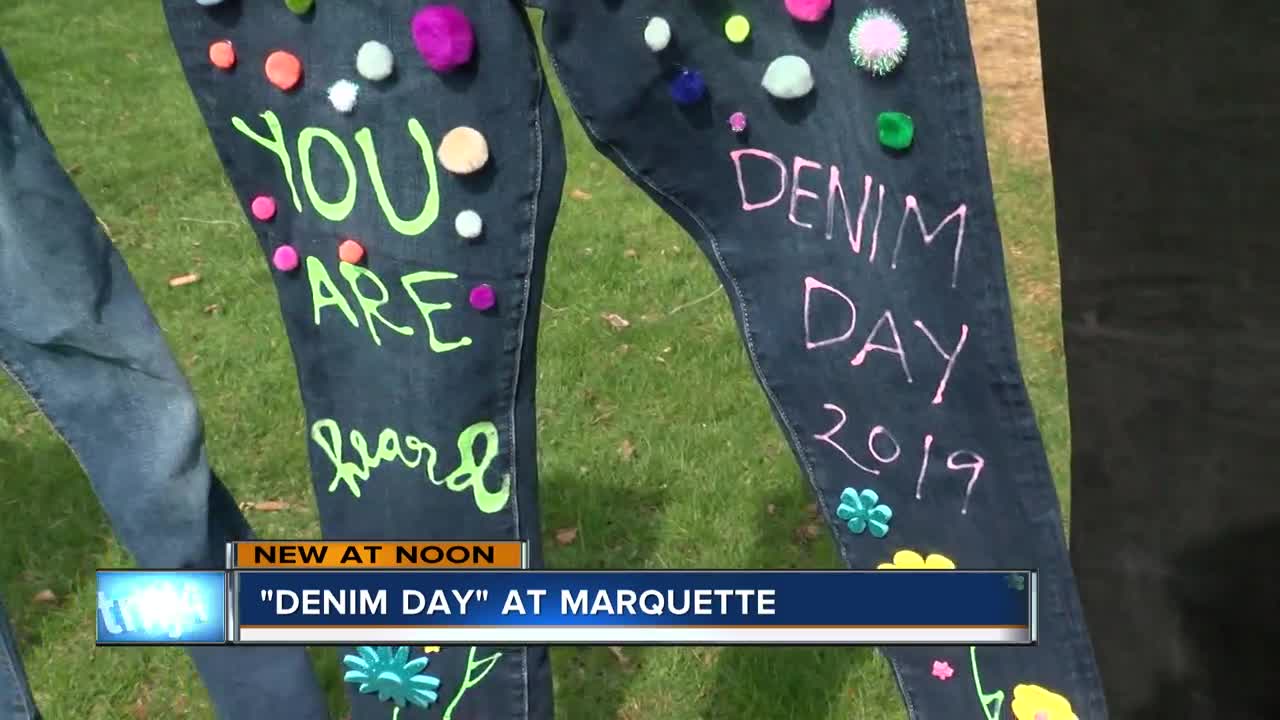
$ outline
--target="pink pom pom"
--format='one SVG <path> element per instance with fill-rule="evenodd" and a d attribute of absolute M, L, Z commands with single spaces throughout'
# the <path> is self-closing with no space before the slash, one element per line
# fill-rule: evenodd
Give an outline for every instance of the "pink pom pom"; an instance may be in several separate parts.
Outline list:
<path fill-rule="evenodd" d="M 299 264 L 299 256 L 296 250 L 290 245 L 282 245 L 274 251 L 272 259 L 273 264 L 276 269 L 283 272 L 290 272 L 297 268 Z"/>
<path fill-rule="evenodd" d="M 817 22 L 823 19 L 832 5 L 832 0 L 785 0 L 785 5 L 791 16 L 797 20 L 805 22 Z"/>
<path fill-rule="evenodd" d="M 467 63 L 471 58 L 476 44 L 471 24 L 461 10 L 451 5 L 432 5 L 420 9 L 412 19 L 411 29 L 416 47 L 430 68 L 438 73 L 448 72 Z"/>

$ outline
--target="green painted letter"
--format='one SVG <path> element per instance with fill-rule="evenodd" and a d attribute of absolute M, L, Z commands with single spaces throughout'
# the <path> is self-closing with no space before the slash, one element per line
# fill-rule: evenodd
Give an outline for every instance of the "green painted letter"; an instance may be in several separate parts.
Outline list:
<path fill-rule="evenodd" d="M 285 142 L 281 125 L 277 117 L 273 112 L 268 110 L 262 113 L 261 117 L 265 120 L 272 137 L 264 137 L 251 130 L 241 118 L 233 116 L 231 121 L 234 128 L 254 141 L 275 154 L 279 159 L 284 171 L 285 179 L 291 190 L 293 202 L 297 211 L 302 212 L 302 205 L 293 179 L 291 162 Z"/>
<path fill-rule="evenodd" d="M 380 347 L 381 341 L 374 323 L 375 318 L 394 332 L 407 336 L 415 334 L 413 328 L 400 326 L 389 321 L 380 314 L 379 308 L 389 302 L 389 293 L 383 282 L 372 272 L 366 268 L 343 262 L 339 270 L 350 286 L 364 315 L 373 340 Z M 376 287 L 379 293 L 379 297 L 368 297 L 361 292 L 358 284 L 361 277 L 370 280 Z"/>
<path fill-rule="evenodd" d="M 352 159 L 347 149 L 338 137 L 328 130 L 313 127 L 309 127 L 302 130 L 298 137 L 298 153 L 304 186 L 310 200 L 318 213 L 330 221 L 339 222 L 347 218 L 354 207 L 357 190 L 357 175 Z M 310 152 L 312 143 L 317 137 L 327 142 L 342 162 L 347 174 L 347 190 L 342 199 L 335 203 L 331 203 L 321 198 L 315 187 L 311 172 Z"/>
<path fill-rule="evenodd" d="M 338 289 L 321 261 L 313 256 L 307 256 L 306 261 L 308 278 L 310 283 L 314 312 L 314 321 L 316 325 L 320 325 L 321 317 L 321 309 L 328 306 L 335 305 L 339 308 L 354 327 L 359 327 L 358 320 L 345 298 Z"/>
<path fill-rule="evenodd" d="M 442 342 L 438 339 L 430 316 L 433 312 L 451 309 L 452 303 L 427 303 L 422 300 L 413 287 L 414 283 L 438 280 L 450 280 L 458 278 L 457 274 L 445 272 L 422 271 L 402 276 L 401 282 L 406 292 L 417 306 L 421 313 L 428 332 L 429 346 L 433 352 L 443 353 L 473 344 L 471 338 L 466 336 L 456 341 L 450 342 Z"/>
<path fill-rule="evenodd" d="M 408 122 L 408 130 L 421 149 L 429 186 L 422 211 L 415 219 L 407 221 L 402 220 L 397 214 L 389 199 L 381 174 L 371 132 L 368 128 L 361 129 L 355 135 L 355 141 L 364 154 L 370 179 L 373 185 L 378 201 L 392 228 L 403 235 L 416 236 L 426 231 L 438 217 L 440 205 L 439 189 L 433 148 L 430 140 L 417 120 L 411 118 Z"/>

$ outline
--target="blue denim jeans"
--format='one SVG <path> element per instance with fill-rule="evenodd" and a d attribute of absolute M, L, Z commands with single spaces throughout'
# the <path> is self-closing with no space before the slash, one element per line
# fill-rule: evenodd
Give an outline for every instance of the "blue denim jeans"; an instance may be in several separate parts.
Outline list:
<path fill-rule="evenodd" d="M 651 0 L 541 0 L 547 49 L 575 110 L 598 148 L 692 234 L 724 284 L 758 378 L 848 565 L 1039 569 L 1039 645 L 1015 648 L 886 648 L 912 718 L 1104 718 L 1105 706 L 1067 555 L 1058 501 L 1018 365 L 982 129 L 981 106 L 961 0 L 892 3 L 912 37 L 905 65 L 888 77 L 873 78 L 852 67 L 846 37 L 860 8 L 841 1 L 823 23 L 793 23 L 780 2 L 674 3 Z M 168 0 L 165 5 L 176 49 L 225 169 L 257 233 L 263 259 L 271 262 L 285 245 L 304 258 L 298 268 L 274 272 L 306 407 L 313 475 L 325 536 L 337 538 L 524 538 L 538 546 L 534 419 L 534 345 L 546 248 L 563 181 L 564 149 L 523 7 L 513 0 L 459 0 L 475 30 L 477 54 L 455 71 L 437 75 L 422 64 L 408 30 L 418 2 L 320 3 L 298 18 L 278 3 L 226 3 L 209 8 Z M 427 655 L 433 702 L 399 712 L 352 685 L 355 718 L 510 718 L 551 718 L 550 685 L 545 652 L 537 648 L 449 648 Z M 460 124 L 479 128 L 488 139 L 489 164 L 476 174 L 456 175 L 436 166 L 441 137 Z M 768 62 L 790 52 L 809 59 L 816 88 L 800 100 L 774 101 L 760 86 Z M 915 145 L 908 153 L 887 153 L 876 141 L 877 114 L 890 109 L 915 118 Z M 356 74 L 356 53 L 370 39 L 387 44 L 397 65 L 391 77 L 367 82 Z M 292 54 L 304 69 L 301 81 L 281 89 L 264 78 L 263 61 L 278 50 Z M 668 88 L 682 66 L 700 71 L 710 92 L 692 105 L 677 105 Z M 667 16 L 677 37 L 665 51 L 653 54 L 642 41 L 645 22 L 653 15 Z M 458 238 L 451 220 L 467 208 L 480 212 L 486 229 L 477 243 Z M 361 85 L 355 108 L 342 113 L 329 103 L 329 88 L 344 78 Z M 730 10 L 752 18 L 750 41 L 730 46 L 721 28 Z M 209 48 L 229 40 L 239 59 L 230 70 L 211 65 Z M 496 306 L 480 310 L 467 303 L 481 284 L 496 292 Z M 342 263 L 338 248 L 354 237 L 366 253 Z M 737 110 L 746 114 L 749 132 L 736 136 L 725 121 Z M 249 212 L 259 197 L 274 198 L 275 215 Z"/>
<path fill-rule="evenodd" d="M 175 48 L 224 166 L 260 242 L 255 254 L 271 269 L 296 364 L 306 417 L 309 457 L 323 535 L 331 539 L 523 539 L 531 542 L 531 563 L 541 564 L 535 452 L 534 360 L 547 245 L 560 200 L 565 160 L 559 124 L 544 82 L 530 25 L 522 9 L 510 2 L 463 2 L 478 36 L 479 58 L 467 68 L 442 77 L 428 71 L 414 49 L 408 29 L 419 4 L 408 2 L 319 3 L 301 19 L 276 2 L 227 2 L 208 8 L 183 0 L 164 3 Z M 353 718 L 528 718 L 551 718 L 551 677 L 546 647 L 410 649 L 414 658 L 426 657 L 424 711 L 400 694 L 383 695 L 348 684 Z M 478 174 L 455 175 L 439 159 L 447 132 L 462 125 L 484 133 L 489 161 Z M 370 83 L 356 73 L 355 58 L 363 43 L 372 40 L 388 44 L 397 63 L 390 79 Z M 281 49 L 302 61 L 301 85 L 285 93 L 264 78 L 264 59 Z M 343 78 L 361 86 L 354 111 L 342 115 L 327 101 L 328 88 Z M 484 222 L 481 236 L 467 241 L 455 232 L 455 217 L 470 209 Z M 210 64 L 209 45 L 229 40 L 238 57 L 232 70 Z M 262 221 L 251 209 L 258 198 L 272 198 L 277 212 Z M 365 256 L 341 262 L 338 252 L 348 241 L 360 244 Z M 274 263 L 283 246 L 300 256 L 296 269 Z M 346 647 L 347 668 L 358 661 L 358 650 Z"/>
<path fill-rule="evenodd" d="M 204 450 L 202 423 L 192 392 L 124 263 L 58 161 L 4 56 L 0 51 L 0 364 L 21 386 L 71 448 L 89 478 L 122 544 L 144 568 L 222 568 L 225 542 L 249 537 L 249 528 L 231 496 L 211 472 Z M 304 650 L 289 648 L 199 648 L 191 654 L 222 718 L 278 718 L 278 707 L 288 704 L 299 718 L 326 718 L 325 702 Z M 15 639 L 0 605 L 0 720 L 39 718 L 23 672 Z"/>

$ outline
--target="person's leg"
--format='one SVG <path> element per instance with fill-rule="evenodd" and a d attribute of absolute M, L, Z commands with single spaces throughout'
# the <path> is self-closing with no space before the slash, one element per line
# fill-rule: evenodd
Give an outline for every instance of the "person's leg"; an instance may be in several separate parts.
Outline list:
<path fill-rule="evenodd" d="M 73 451 L 88 476 L 119 539 L 141 566 L 155 568 L 223 568 L 226 542 L 249 537 L 249 529 L 228 492 L 213 475 L 205 456 L 201 418 L 191 391 L 124 262 L 61 167 L 4 56 L 0 52 L 0 363 L 27 393 Z M 223 718 L 277 718 L 280 706 L 293 708 L 290 717 L 325 718 L 325 702 L 303 649 L 198 648 L 190 652 Z"/>
<path fill-rule="evenodd" d="M 1211 717 L 1244 720 L 1280 717 L 1280 689 L 1271 660 L 1280 636 L 1280 586 L 1267 561 L 1280 551 L 1280 486 L 1275 471 L 1280 405 L 1280 248 L 1274 231 L 1280 86 L 1269 79 L 1280 58 L 1280 16 L 1272 5 L 1173 2 L 1159 8 L 1133 1 L 1058 2 L 1039 0 L 1048 131 L 1054 175 L 1072 435 L 1072 554 L 1112 713 L 1119 718 Z"/>
<path fill-rule="evenodd" d="M 440 72 L 433 71 L 416 48 L 411 23 L 422 4 L 395 0 L 341 3 L 319 2 L 299 16 L 280 2 L 228 2 L 205 8 L 187 0 L 166 0 L 165 9 L 174 45 L 219 157 L 257 235 L 261 250 L 245 249 L 245 258 L 270 267 L 298 371 L 323 536 L 334 539 L 522 539 L 531 542 L 531 563 L 541 564 L 535 461 L 534 354 L 546 249 L 564 180 L 564 149 L 525 11 L 517 2 L 470 0 L 455 3 L 456 13 L 425 17 L 454 42 L 469 24 L 475 54 L 450 72 L 448 58 L 432 57 Z M 422 682 L 434 686 L 425 709 L 392 692 L 402 710 L 379 700 L 373 686 L 349 685 L 355 718 L 541 718 L 551 718 L 551 681 L 546 648 L 445 648 L 429 655 Z M 482 160 L 475 135 L 459 128 L 471 127 L 487 140 L 487 160 L 474 173 L 461 173 Z M 483 222 L 478 238 L 471 235 L 466 210 Z M 348 666 L 383 662 L 375 649 Z M 416 668 L 424 649 L 416 646 L 409 657 Z"/>
<path fill-rule="evenodd" d="M 981 107 L 962 0 L 892 2 L 908 37 L 880 13 L 858 25 L 867 55 L 907 44 L 902 65 L 880 77 L 855 66 L 849 39 L 864 5 L 838 1 L 820 22 L 793 21 L 782 1 L 706 2 L 542 0 L 546 44 L 570 100 L 596 144 L 694 236 L 726 287 L 754 368 L 849 567 L 917 566 L 934 553 L 962 568 L 1033 568 L 1039 570 L 1039 644 L 1015 648 L 886 648 L 912 718 L 1104 718 L 1105 705 L 1065 546 L 1059 504 L 1019 368 L 984 142 Z M 914 139 L 907 151 L 882 147 L 876 123 L 883 112 L 904 112 L 914 120 Z M 665 16 L 673 37 L 659 53 L 646 47 L 645 27 L 653 16 Z M 732 12 L 745 14 L 752 26 L 746 43 L 730 44 L 723 26 Z M 902 117 L 887 115 L 884 143 L 902 144 Z M 806 90 L 804 63 L 814 78 L 813 90 L 793 100 L 771 96 Z M 747 131 L 735 135 L 728 120 L 743 112 Z"/>

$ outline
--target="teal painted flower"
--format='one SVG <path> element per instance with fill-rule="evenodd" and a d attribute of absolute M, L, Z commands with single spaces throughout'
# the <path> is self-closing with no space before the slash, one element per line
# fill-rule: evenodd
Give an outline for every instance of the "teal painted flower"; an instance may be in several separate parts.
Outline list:
<path fill-rule="evenodd" d="M 883 538 L 888 533 L 892 512 L 891 508 L 886 505 L 880 504 L 878 494 L 870 488 L 859 492 L 852 488 L 845 488 L 840 496 L 841 501 L 837 509 L 837 517 L 846 521 L 849 529 L 856 534 L 860 534 L 869 529 L 872 537 Z"/>
<path fill-rule="evenodd" d="M 348 669 L 343 680 L 357 685 L 359 692 L 365 694 L 377 693 L 380 701 L 391 701 L 402 708 L 406 703 L 425 708 L 438 699 L 437 690 L 441 683 L 437 677 L 418 673 L 427 667 L 429 659 L 425 656 L 409 660 L 409 648 L 402 646 L 397 648 L 361 646 L 357 648 L 358 655 L 346 655 L 342 661 Z"/>
<path fill-rule="evenodd" d="M 1010 588 L 1017 591 L 1023 591 L 1025 588 L 1025 577 L 1021 574 L 1015 574 L 1007 575 L 1007 583 Z"/>

